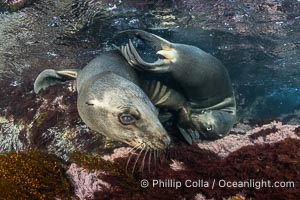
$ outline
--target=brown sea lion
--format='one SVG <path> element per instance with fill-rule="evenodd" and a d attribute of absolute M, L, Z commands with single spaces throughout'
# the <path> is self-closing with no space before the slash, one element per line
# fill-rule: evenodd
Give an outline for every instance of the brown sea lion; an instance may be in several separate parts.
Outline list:
<path fill-rule="evenodd" d="M 168 106 L 177 111 L 179 120 L 178 125 L 180 131 L 187 141 L 190 143 L 198 139 L 217 139 L 223 137 L 229 132 L 236 120 L 236 104 L 234 92 L 231 83 L 230 78 L 226 69 L 222 63 L 215 57 L 194 46 L 183 44 L 172 43 L 154 34 L 139 30 L 131 30 L 122 32 L 133 33 L 138 37 L 156 47 L 157 51 L 156 54 L 163 56 L 163 59 L 158 58 L 156 62 L 150 63 L 143 60 L 130 40 L 128 44 L 120 48 L 123 55 L 131 66 L 140 71 L 156 73 L 170 73 L 173 78 L 180 86 L 182 90 L 176 91 L 169 86 L 163 86 L 170 89 L 169 93 L 176 92 L 168 98 L 164 98 L 164 106 Z"/>
<path fill-rule="evenodd" d="M 112 139 L 126 143 L 137 148 L 146 149 L 164 149 L 169 145 L 171 140 L 158 118 L 158 113 L 155 107 L 147 96 L 138 85 L 139 81 L 134 70 L 129 66 L 123 56 L 118 51 L 112 51 L 103 54 L 97 57 L 90 62 L 81 70 L 68 69 L 64 70 L 57 70 L 47 69 L 40 73 L 36 79 L 34 85 L 34 90 L 37 94 L 41 89 L 45 89 L 49 86 L 69 80 L 76 79 L 78 95 L 77 104 L 79 114 L 83 121 L 92 129 Z"/>

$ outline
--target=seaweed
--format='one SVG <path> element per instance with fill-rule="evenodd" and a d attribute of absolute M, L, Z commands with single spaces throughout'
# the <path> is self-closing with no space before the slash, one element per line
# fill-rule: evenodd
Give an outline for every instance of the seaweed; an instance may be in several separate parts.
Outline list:
<path fill-rule="evenodd" d="M 271 127 L 273 128 L 268 128 L 260 130 L 261 131 L 256 132 L 248 137 L 251 138 L 249 139 L 255 140 L 259 138 L 259 137 L 263 137 L 265 139 L 267 135 L 268 135 L 272 133 L 276 133 L 279 129 L 276 128 L 276 126 Z"/>
<path fill-rule="evenodd" d="M 67 167 L 66 163 L 62 160 L 55 156 L 35 151 L 27 151 L 29 152 L 0 154 L 0 199 L 53 199 L 54 197 L 66 199 L 71 199 L 72 191 L 71 185 L 65 175 Z"/>
<path fill-rule="evenodd" d="M 7 116 L 5 117 L 7 118 L 12 118 L 12 116 L 14 120 L 26 122 L 30 122 L 32 121 L 37 110 L 43 102 L 41 100 L 36 98 L 36 95 L 32 92 L 33 88 L 33 82 L 28 80 L 23 82 L 20 86 L 12 86 L 9 80 L 1 83 L 6 87 L 1 87 L 0 90 L 0 97 L 1 95 L 0 103 L 0 107 L 1 115 Z"/>
<path fill-rule="evenodd" d="M 31 129 L 30 138 L 31 143 L 35 146 L 33 147 L 40 149 L 47 146 L 47 144 L 54 138 L 48 138 L 46 141 L 42 134 L 44 132 L 50 127 L 55 126 L 58 124 L 58 121 L 63 119 L 63 116 L 61 112 L 58 112 L 53 110 L 49 110 L 49 111 L 41 113 L 39 117 L 35 120 Z"/>
<path fill-rule="evenodd" d="M 262 126 L 266 124 L 268 124 L 274 121 L 280 121 L 278 118 L 274 117 L 272 118 L 259 118 L 249 119 L 249 125 L 254 126 Z"/>
<path fill-rule="evenodd" d="M 299 154 L 300 144 L 299 140 L 292 139 L 288 138 L 280 142 L 271 144 L 249 146 L 242 148 L 223 159 L 222 159 L 212 152 L 199 149 L 195 146 L 188 146 L 183 144 L 169 149 L 164 156 L 161 156 L 156 165 L 150 173 L 135 173 L 132 182 L 127 181 L 125 176 L 119 176 L 114 173 L 109 173 L 102 176 L 100 180 L 105 180 L 115 186 L 108 191 L 101 191 L 97 192 L 97 199 L 106 199 L 103 197 L 109 197 L 109 199 L 125 199 L 130 196 L 133 199 L 162 199 L 179 198 L 194 199 L 197 194 L 201 193 L 207 198 L 211 198 L 220 199 L 225 198 L 240 199 L 244 197 L 247 199 L 276 199 L 280 196 L 283 199 L 297 199 L 300 194 L 299 188 L 300 176 L 300 152 Z M 295 185 L 292 187 L 279 188 L 271 187 L 264 187 L 258 188 L 254 187 L 222 187 L 217 183 L 221 180 L 232 181 L 256 181 L 267 180 L 273 183 L 276 181 L 293 181 Z M 142 179 L 147 179 L 151 185 L 152 180 L 170 180 L 179 181 L 184 185 L 176 189 L 173 187 L 154 187 L 150 186 L 146 188 L 140 187 L 136 188 Z M 170 167 L 171 160 L 176 160 L 184 163 L 184 169 L 180 170 L 172 170 Z M 199 187 L 185 187 L 184 184 L 187 179 L 198 183 Z M 127 158 L 119 158 L 118 162 L 122 167 L 126 163 Z M 216 185 L 212 190 L 211 186 L 215 179 Z M 141 158 L 138 162 L 139 167 L 141 164 Z M 104 166 L 99 163 L 98 168 Z"/>
<path fill-rule="evenodd" d="M 78 152 L 76 152 L 70 155 L 70 161 L 77 164 L 81 167 L 83 167 L 89 170 L 100 170 L 106 173 L 101 176 L 101 180 L 109 182 L 113 187 L 107 190 L 95 193 L 95 199 L 107 199 L 125 196 L 126 197 L 131 196 L 141 191 L 141 189 L 138 180 L 132 174 L 128 174 L 125 170 L 125 166 L 119 162 L 114 163 L 102 159 L 99 154 L 97 155 L 91 155 L 85 154 Z M 122 188 L 122 194 L 113 191 L 118 190 L 119 192 L 118 187 Z"/>

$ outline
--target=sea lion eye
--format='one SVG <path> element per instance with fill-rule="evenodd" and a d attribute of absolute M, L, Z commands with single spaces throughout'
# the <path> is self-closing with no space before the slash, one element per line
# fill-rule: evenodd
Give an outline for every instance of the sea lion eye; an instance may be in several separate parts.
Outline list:
<path fill-rule="evenodd" d="M 210 126 L 206 127 L 207 132 L 208 131 L 211 131 L 212 130 L 212 126 Z"/>
<path fill-rule="evenodd" d="M 133 115 L 126 113 L 122 113 L 119 117 L 120 122 L 124 125 L 128 125 L 133 123 L 137 120 L 136 119 Z"/>

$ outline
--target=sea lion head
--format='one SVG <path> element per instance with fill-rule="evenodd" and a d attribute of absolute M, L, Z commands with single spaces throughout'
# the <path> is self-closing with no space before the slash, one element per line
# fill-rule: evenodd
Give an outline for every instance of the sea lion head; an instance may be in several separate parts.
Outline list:
<path fill-rule="evenodd" d="M 225 111 L 220 110 L 205 110 L 207 111 L 203 111 L 200 113 L 191 113 L 190 118 L 192 122 L 192 123 L 196 129 L 200 134 L 202 136 L 201 139 L 204 139 L 213 140 L 221 138 L 227 135 L 233 125 L 235 120 L 235 116 Z"/>
<path fill-rule="evenodd" d="M 78 97 L 78 107 L 79 113 L 84 122 L 92 129 L 112 139 L 126 143 L 140 148 L 163 149 L 169 145 L 171 140 L 158 118 L 158 113 L 155 107 L 143 91 L 134 83 L 122 77 L 110 72 L 99 75 L 97 75 L 84 85 L 80 91 Z"/>

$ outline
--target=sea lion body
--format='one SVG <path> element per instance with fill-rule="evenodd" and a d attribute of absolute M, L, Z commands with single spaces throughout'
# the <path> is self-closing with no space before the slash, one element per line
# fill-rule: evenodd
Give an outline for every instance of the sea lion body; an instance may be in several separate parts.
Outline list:
<path fill-rule="evenodd" d="M 148 149 L 165 149 L 170 143 L 170 138 L 161 124 L 158 119 L 158 114 L 156 109 L 147 96 L 138 85 L 139 81 L 134 71 L 127 63 L 120 53 L 115 51 L 111 51 L 103 54 L 94 59 L 90 62 L 81 70 L 44 70 L 37 78 L 34 85 L 36 94 L 40 89 L 44 89 L 51 85 L 70 79 L 77 79 L 77 86 L 78 94 L 77 105 L 79 114 L 83 121 L 92 129 L 112 139 L 126 143 L 137 148 Z"/>
<path fill-rule="evenodd" d="M 222 101 L 226 98 L 232 96 L 232 87 L 230 81 L 229 76 L 225 68 L 220 61 L 211 55 L 205 52 L 200 49 L 193 46 L 181 44 L 174 44 L 173 47 L 176 50 L 178 58 L 176 60 L 174 64 L 171 64 L 170 71 L 175 80 L 179 82 L 185 93 L 190 103 L 197 104 L 197 107 L 201 108 L 201 107 L 205 108 L 216 104 Z"/>
<path fill-rule="evenodd" d="M 190 143 L 198 139 L 217 139 L 223 137 L 229 132 L 235 121 L 236 115 L 236 105 L 234 93 L 228 73 L 225 67 L 218 59 L 213 56 L 194 46 L 182 44 L 172 43 L 156 35 L 140 30 L 130 30 L 124 32 L 132 32 L 146 41 L 149 42 L 157 48 L 157 54 L 163 56 L 163 59 L 159 59 L 153 63 L 145 62 L 139 55 L 131 41 L 126 46 L 122 46 L 120 50 L 130 65 L 140 71 L 156 73 L 170 73 L 176 82 L 181 86 L 181 90 L 174 90 L 170 84 L 166 86 L 176 93 L 173 96 L 180 98 L 180 103 L 177 107 L 172 98 L 166 99 L 164 105 L 172 104 L 174 110 L 178 111 L 178 125 L 181 132 L 185 139 Z M 186 100 L 182 104 L 182 99 Z"/>
<path fill-rule="evenodd" d="M 77 90 L 80 91 L 80 88 L 88 82 L 93 77 L 96 75 L 101 74 L 108 72 L 110 72 L 120 76 L 128 80 L 137 85 L 139 85 L 139 80 L 135 71 L 131 69 L 131 68 L 128 64 L 118 52 L 114 51 L 110 51 L 103 54 L 95 58 L 88 63 L 84 68 L 79 71 L 76 81 L 77 86 Z"/>

